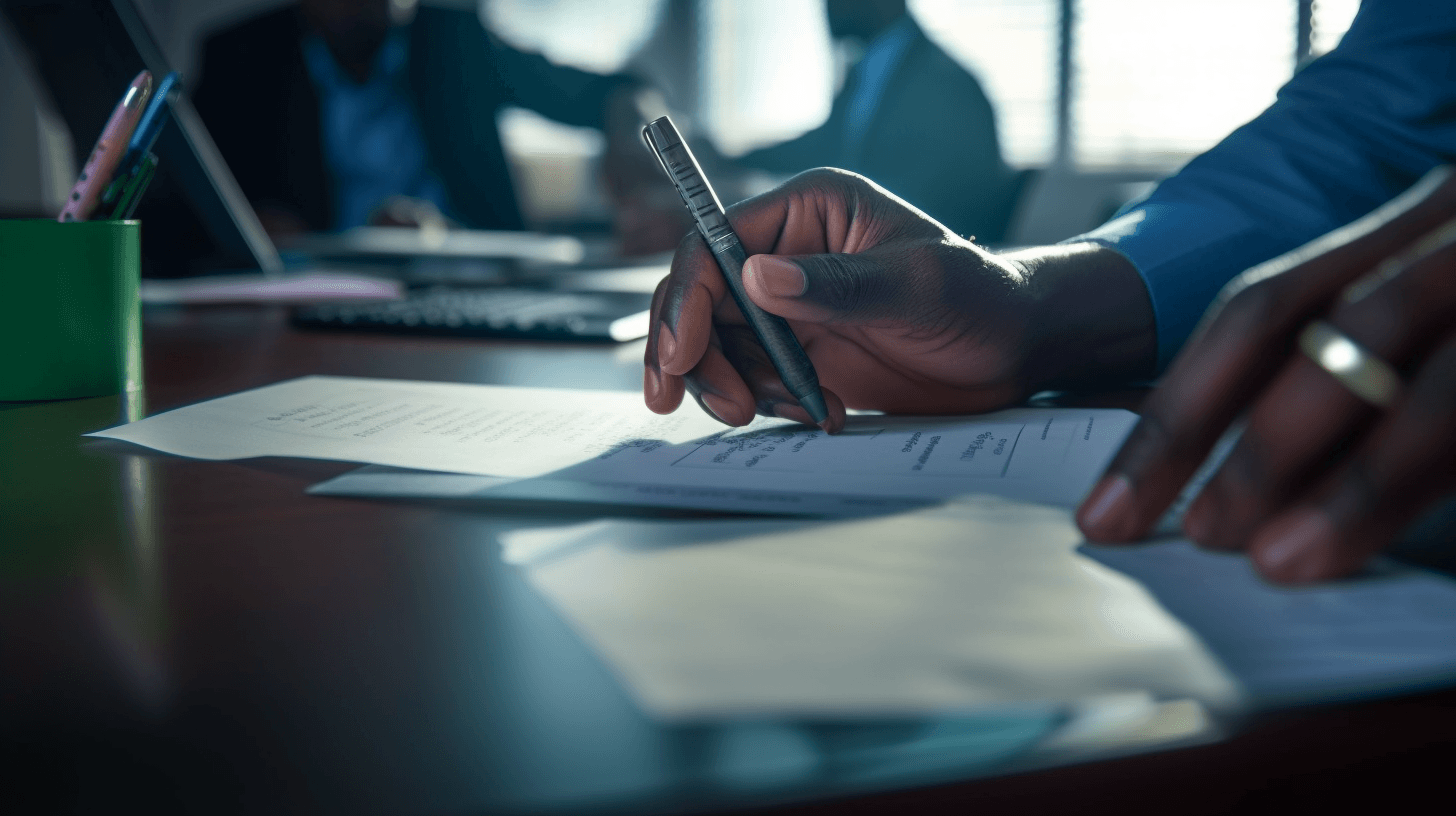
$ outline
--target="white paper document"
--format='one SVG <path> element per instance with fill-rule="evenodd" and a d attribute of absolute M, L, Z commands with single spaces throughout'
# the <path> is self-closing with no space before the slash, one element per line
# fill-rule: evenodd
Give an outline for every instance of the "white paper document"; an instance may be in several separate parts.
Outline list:
<path fill-rule="evenodd" d="M 852 416 L 844 433 L 834 436 L 786 420 L 762 419 L 743 429 L 727 428 L 690 405 L 667 417 L 650 413 L 636 393 L 490 386 L 310 376 L 202 403 L 92 435 L 132 442 L 179 455 L 212 459 L 285 456 L 364 462 L 393 468 L 346 475 L 316 488 L 314 492 L 343 495 L 560 500 L 757 512 L 839 515 L 903 509 L 979 493 L 1069 506 L 1077 501 L 1136 420 L 1130 412 L 1104 409 L 1019 409 L 974 417 L 922 417 Z"/>
<path fill-rule="evenodd" d="M 1310 586 L 1276 587 L 1262 580 L 1244 555 L 1203 551 L 1186 541 L 1167 541 L 1134 547 L 1085 547 L 1083 554 L 1141 583 L 1165 608 L 1196 632 L 1244 687 L 1254 705 L 1271 706 L 1352 699 L 1375 694 L 1393 694 L 1456 682 L 1456 580 L 1441 574 L 1381 559 L 1353 579 Z"/>
<path fill-rule="evenodd" d="M 1066 510 L 986 497 L 940 508 L 849 521 L 604 521 L 571 527 L 510 532 L 501 537 L 505 555 L 615 670 L 646 711 L 667 719 L 733 715 L 898 715 L 1098 700 L 1140 694 L 1162 699 L 1195 699 L 1218 709 L 1234 705 L 1240 696 L 1236 685 L 1193 635 L 1134 582 L 1075 552 L 1082 539 Z"/>
<path fill-rule="evenodd" d="M 1083 701 L 1146 694 L 1162 700 L 1193 699 L 1217 708 L 1241 699 L 1269 705 L 1407 689 L 1456 679 L 1456 580 L 1382 563 L 1365 579 L 1302 589 L 1271 588 L 1240 557 L 1208 554 L 1177 542 L 1127 548 L 1086 548 L 1069 515 L 1136 421 L 1124 410 L 1020 409 L 973 417 L 854 416 L 840 436 L 777 419 L 731 430 L 690 405 L 667 417 L 648 412 L 639 394 L 311 376 L 190 406 L 94 434 L 206 460 L 288 455 L 372 464 L 313 488 L 323 494 L 434 498 L 558 500 L 834 517 L 833 521 L 598 522 L 576 527 L 511 532 L 501 539 L 510 559 L 617 672 L 649 712 L 672 718 L 751 713 L 905 713 Z"/>
<path fill-rule="evenodd" d="M 1128 547 L 1087 547 L 1062 509 L 983 498 L 937 508 L 853 521 L 600 521 L 582 525 L 510 532 L 502 536 L 504 554 L 623 679 L 646 710 L 662 717 L 837 711 L 867 713 L 1112 699 L 1139 692 L 1161 700 L 1189 698 L 1218 709 L 1236 698 L 1256 708 L 1356 699 L 1447 685 L 1456 680 L 1456 579 L 1383 560 L 1355 579 L 1307 587 L 1278 587 L 1261 580 L 1243 555 L 1204 552 L 1182 540 Z"/>
<path fill-rule="evenodd" d="M 681 412 L 664 418 L 645 409 L 640 396 L 632 393 L 490 386 L 342 377 L 305 377 L 204 402 L 90 435 L 123 440 L 182 456 L 217 460 L 272 456 L 343 460 L 431 470 L 521 478 L 549 473 L 607 452 L 634 439 L 651 439 L 669 443 L 684 442 L 713 432 L 723 427 L 699 412 Z"/>

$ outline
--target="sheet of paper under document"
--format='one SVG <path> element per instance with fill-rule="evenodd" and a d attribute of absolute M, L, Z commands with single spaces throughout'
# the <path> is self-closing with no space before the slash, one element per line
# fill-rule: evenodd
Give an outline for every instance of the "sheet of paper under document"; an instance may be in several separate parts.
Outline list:
<path fill-rule="evenodd" d="M 1020 409 L 973 417 L 921 417 L 853 416 L 840 436 L 780 419 L 762 419 L 746 428 L 727 428 L 691 405 L 667 417 L 650 413 L 636 393 L 436 383 L 310 376 L 209 401 L 94 434 L 139 444 L 177 455 L 211 459 L 281 456 L 343 460 L 390 466 L 331 481 L 314 492 L 346 495 L 547 500 L 816 515 L 852 515 L 930 505 L 965 494 L 986 494 L 1070 506 L 1082 495 L 1136 419 L 1130 412 L 1104 409 Z"/>
<path fill-rule="evenodd" d="M 1077 703 L 1144 694 L 1163 700 L 1193 699 L 1216 711 L 1239 704 L 1238 686 L 1195 636 L 1133 581 L 1077 553 L 1082 538 L 1064 509 L 988 497 L 944 507 L 862 519 L 823 521 L 614 521 L 505 533 L 504 554 L 618 673 L 645 711 L 666 719 L 736 716 L 897 716 Z"/>
<path fill-rule="evenodd" d="M 1456 579 L 1381 558 L 1356 578 L 1314 586 L 1278 588 L 1262 580 L 1242 554 L 1204 552 L 1179 539 L 1133 546 L 1093 547 L 1082 543 L 1066 509 L 985 497 L 874 518 L 824 521 L 607 521 L 503 533 L 503 554 L 625 681 L 645 710 L 670 719 L 734 714 L 903 713 L 914 710 L 1005 709 L 1019 705 L 1109 701 L 1142 694 L 1156 700 L 1190 700 L 1216 711 L 1237 704 L 1256 709 L 1358 699 L 1449 685 L 1456 676 Z"/>
<path fill-rule="evenodd" d="M 647 711 L 665 717 L 828 710 L 897 711 L 942 707 L 994 708 L 1043 701 L 1094 701 L 1139 691 L 1158 699 L 1191 698 L 1217 710 L 1234 697 L 1252 709 L 1357 699 L 1447 685 L 1456 677 L 1456 579 L 1383 560 L 1357 579 L 1306 587 L 1278 587 L 1264 582 L 1241 555 L 1201 551 L 1183 540 L 1132 546 L 1083 545 L 1066 510 L 987 497 L 870 519 L 688 522 L 616 520 L 504 533 L 504 555 L 613 668 Z"/>

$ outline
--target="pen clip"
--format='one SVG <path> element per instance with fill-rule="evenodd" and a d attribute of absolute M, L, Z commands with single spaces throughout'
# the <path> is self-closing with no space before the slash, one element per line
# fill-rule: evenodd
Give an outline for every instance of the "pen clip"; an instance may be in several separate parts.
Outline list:
<path fill-rule="evenodd" d="M 658 161 L 660 166 L 668 177 L 672 180 L 672 175 L 663 155 L 650 136 L 651 124 L 643 125 L 641 133 L 644 141 Z"/>

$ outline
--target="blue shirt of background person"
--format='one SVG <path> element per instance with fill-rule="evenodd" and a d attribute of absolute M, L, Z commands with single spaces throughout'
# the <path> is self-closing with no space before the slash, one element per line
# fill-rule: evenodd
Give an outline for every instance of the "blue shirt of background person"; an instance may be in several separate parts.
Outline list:
<path fill-rule="evenodd" d="M 402 195 L 433 202 L 442 212 L 450 212 L 445 187 L 429 168 L 426 147 L 410 96 L 407 71 L 409 42 L 402 28 L 392 30 L 375 56 L 369 76 L 363 84 L 355 81 L 339 66 L 321 36 L 310 35 L 302 42 L 305 64 L 319 96 L 322 139 L 325 164 L 333 182 L 334 228 L 340 230 L 365 225 L 379 204 L 391 196 Z"/>
<path fill-rule="evenodd" d="M 826 0 L 825 9 L 829 32 L 835 39 L 865 42 L 864 54 L 849 71 L 824 124 L 796 138 L 749 152 L 736 160 L 739 165 L 787 175 L 826 165 L 862 173 L 960 234 L 992 243 L 1002 240 L 1025 178 L 1006 164 L 1001 154 L 994 109 L 977 79 L 926 36 L 909 13 L 903 0 Z"/>
<path fill-rule="evenodd" d="M 521 106 L 564 124 L 616 132 L 603 163 L 604 174 L 661 173 L 643 154 L 625 114 L 639 82 L 629 76 L 596 74 L 554 64 L 542 56 L 513 48 L 483 26 L 477 9 L 377 0 L 300 0 L 236 23 L 205 40 L 201 76 L 194 104 L 250 203 L 274 234 L 330 230 L 358 224 L 384 198 L 405 194 L 443 204 L 447 214 L 468 228 L 518 230 L 526 227 L 498 125 L 498 114 L 508 106 Z M 629 143 L 641 169 L 613 160 L 612 145 Z"/>
<path fill-rule="evenodd" d="M 876 111 L 891 77 L 917 35 L 917 27 L 908 15 L 902 15 L 898 21 L 876 36 L 868 46 L 855 68 L 858 78 L 847 104 L 845 119 L 844 152 L 852 163 L 858 163 L 873 115 Z"/>

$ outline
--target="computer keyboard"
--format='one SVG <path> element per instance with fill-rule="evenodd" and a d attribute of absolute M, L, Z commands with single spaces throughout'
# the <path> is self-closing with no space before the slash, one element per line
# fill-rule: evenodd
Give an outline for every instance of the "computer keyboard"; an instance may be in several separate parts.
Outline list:
<path fill-rule="evenodd" d="M 619 342 L 645 336 L 651 295 L 640 293 L 606 292 L 559 292 L 521 288 L 468 288 L 435 287 L 409 292 L 404 299 L 395 301 L 322 304 L 294 308 L 293 323 L 303 328 L 337 329 L 454 336 L 613 341 Z"/>

